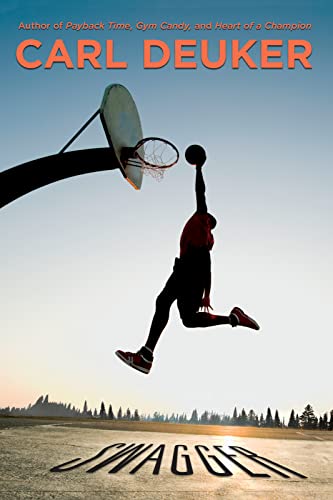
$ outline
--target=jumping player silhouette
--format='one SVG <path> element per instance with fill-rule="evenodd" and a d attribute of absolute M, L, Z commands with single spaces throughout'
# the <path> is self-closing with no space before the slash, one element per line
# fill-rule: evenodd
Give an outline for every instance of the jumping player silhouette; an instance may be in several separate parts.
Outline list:
<path fill-rule="evenodd" d="M 136 353 L 117 350 L 115 354 L 128 365 L 148 375 L 152 365 L 154 349 L 168 321 L 171 306 L 175 300 L 184 326 L 191 328 L 199 327 L 204 328 L 218 325 L 229 324 L 233 327 L 242 326 L 259 331 L 258 323 L 243 312 L 239 307 L 234 307 L 228 316 L 214 315 L 208 311 L 212 308 L 210 302 L 211 276 L 211 264 L 210 255 L 214 242 L 212 231 L 215 227 L 217 222 L 215 218 L 208 212 L 205 194 L 205 185 L 202 173 L 202 167 L 206 159 L 205 151 L 201 147 L 203 154 L 196 160 L 196 174 L 195 187 L 197 207 L 196 211 L 184 226 L 180 240 L 180 257 L 175 259 L 173 271 L 161 293 L 157 297 L 156 308 L 146 343 Z"/>

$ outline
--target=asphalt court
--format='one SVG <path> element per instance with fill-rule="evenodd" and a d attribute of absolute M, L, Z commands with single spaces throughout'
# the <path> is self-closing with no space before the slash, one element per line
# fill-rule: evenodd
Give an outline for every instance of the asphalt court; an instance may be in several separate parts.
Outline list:
<path fill-rule="evenodd" d="M 222 435 L 186 434 L 182 433 L 110 430 L 106 428 L 80 427 L 60 423 L 25 425 L 23 421 L 20 425 L 0 426 L 0 499 L 107 499 L 200 499 L 208 498 L 293 500 L 314 499 L 333 500 L 333 441 L 330 433 L 317 433 L 312 435 L 300 430 L 297 439 L 280 439 L 232 436 L 232 428 L 224 428 Z"/>

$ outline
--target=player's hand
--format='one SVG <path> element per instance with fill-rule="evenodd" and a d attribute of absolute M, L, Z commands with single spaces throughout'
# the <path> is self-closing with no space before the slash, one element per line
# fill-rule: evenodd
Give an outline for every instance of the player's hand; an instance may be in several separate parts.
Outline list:
<path fill-rule="evenodd" d="M 205 311 L 203 312 L 209 312 L 209 310 L 213 310 L 213 308 L 210 303 L 210 297 L 208 296 L 206 296 L 202 298 L 201 308 Z"/>

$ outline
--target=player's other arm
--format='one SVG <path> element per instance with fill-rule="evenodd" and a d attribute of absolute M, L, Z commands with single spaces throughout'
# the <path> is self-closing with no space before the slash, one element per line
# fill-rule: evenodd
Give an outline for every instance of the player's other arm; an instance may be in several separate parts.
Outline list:
<path fill-rule="evenodd" d="M 206 201 L 205 190 L 205 185 L 202 173 L 202 167 L 200 166 L 196 166 L 196 174 L 195 189 L 196 195 L 197 209 L 197 213 L 204 214 L 208 212 Z"/>
<path fill-rule="evenodd" d="M 211 281 L 211 261 L 209 251 L 207 255 L 207 260 L 205 268 L 205 277 L 204 290 L 204 294 L 202 300 L 202 307 L 208 312 L 209 309 L 212 309 L 210 302 Z"/>

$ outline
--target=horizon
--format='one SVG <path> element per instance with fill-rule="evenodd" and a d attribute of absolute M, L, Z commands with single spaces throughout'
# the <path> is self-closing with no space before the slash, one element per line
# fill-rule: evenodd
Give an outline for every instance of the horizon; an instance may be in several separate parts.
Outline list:
<path fill-rule="evenodd" d="M 206 412 L 209 418 L 212 415 L 216 415 L 223 419 L 226 418 L 232 420 L 236 411 L 238 420 L 244 410 L 248 419 L 250 412 L 254 412 L 254 415 L 259 421 L 263 415 L 265 422 L 269 411 L 270 411 L 273 423 L 277 412 L 280 419 L 281 425 L 288 427 L 288 422 L 293 412 L 296 418 L 300 416 L 309 405 L 318 419 L 326 414 L 328 418 L 328 423 L 333 414 L 333 408 L 325 412 L 318 414 L 310 403 L 305 404 L 302 410 L 298 411 L 293 408 L 290 409 L 289 414 L 282 414 L 279 409 L 268 406 L 265 411 L 258 412 L 253 408 L 245 408 L 236 405 L 232 412 L 217 412 L 207 409 L 201 410 L 194 407 L 191 412 L 174 411 L 160 412 L 155 408 L 154 412 L 146 412 L 138 408 L 133 408 L 127 404 L 118 407 L 109 402 L 102 401 L 96 406 L 90 406 L 88 400 L 84 400 L 83 404 L 78 406 L 69 402 L 49 400 L 49 394 L 38 396 L 34 403 L 31 402 L 27 405 L 23 407 L 12 407 L 8 406 L 4 407 L 0 406 L 0 416 L 7 416 L 1 413 L 8 408 L 10 413 L 17 411 L 22 412 L 26 411 L 35 406 L 47 404 L 68 407 L 69 404 L 70 411 L 75 411 L 82 414 L 86 411 L 95 417 L 102 418 L 100 414 L 102 409 L 103 404 L 107 415 L 111 405 L 114 416 L 113 419 L 120 419 L 116 416 L 121 409 L 122 413 L 122 419 L 126 419 L 125 416 L 126 411 L 130 410 L 132 419 L 135 411 L 139 413 L 140 419 L 154 419 L 155 412 L 164 419 L 185 417 L 185 423 L 191 421 L 191 417 L 194 411 L 198 413 L 199 421 Z M 215 425 L 236 425 L 234 424 L 219 423 Z M 47 414 L 44 416 L 53 416 Z M 109 419 L 110 417 L 104 417 Z"/>

